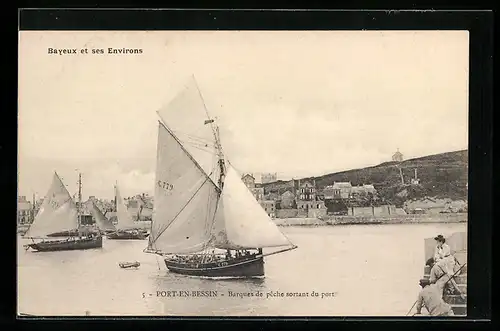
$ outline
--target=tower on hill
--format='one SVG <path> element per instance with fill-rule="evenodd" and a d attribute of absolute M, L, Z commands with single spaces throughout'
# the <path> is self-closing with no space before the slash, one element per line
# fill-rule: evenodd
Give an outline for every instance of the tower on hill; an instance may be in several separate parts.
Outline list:
<path fill-rule="evenodd" d="M 403 154 L 399 151 L 399 147 L 396 152 L 397 153 L 394 153 L 392 157 L 392 161 L 398 162 L 402 162 L 403 160 Z"/>

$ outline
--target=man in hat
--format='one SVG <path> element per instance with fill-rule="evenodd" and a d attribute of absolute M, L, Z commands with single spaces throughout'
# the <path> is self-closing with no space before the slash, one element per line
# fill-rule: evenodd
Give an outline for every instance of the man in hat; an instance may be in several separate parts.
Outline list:
<path fill-rule="evenodd" d="M 446 281 L 441 278 L 438 282 L 434 284 L 430 284 L 429 280 L 424 278 L 420 280 L 420 285 L 422 288 L 418 296 L 417 303 L 417 310 L 416 315 L 421 314 L 421 310 L 424 305 L 431 316 L 453 316 L 454 314 L 449 304 L 445 303 L 442 297 L 443 289 Z"/>
<path fill-rule="evenodd" d="M 431 258 L 427 261 L 426 265 L 430 267 L 430 269 L 431 267 L 429 280 L 430 284 L 434 284 L 439 280 L 443 279 L 445 281 L 443 282 L 448 282 L 453 286 L 455 290 L 462 298 L 463 299 L 465 299 L 465 297 L 462 293 L 458 286 L 458 285 L 455 280 L 444 271 L 442 266 L 440 264 L 434 263 L 434 259 L 432 258 Z"/>

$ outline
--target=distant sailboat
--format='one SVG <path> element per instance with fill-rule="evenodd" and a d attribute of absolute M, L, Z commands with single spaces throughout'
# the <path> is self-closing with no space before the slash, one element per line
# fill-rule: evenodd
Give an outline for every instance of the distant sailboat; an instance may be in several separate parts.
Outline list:
<path fill-rule="evenodd" d="M 94 201 L 90 200 L 86 203 L 88 209 L 89 209 L 92 216 L 94 218 L 98 228 L 101 230 L 101 233 L 109 233 L 116 232 L 116 228 L 110 220 L 106 218 L 99 208 L 95 205 Z"/>
<path fill-rule="evenodd" d="M 25 245 L 27 249 L 31 248 L 37 251 L 52 251 L 75 250 L 98 248 L 102 248 L 102 237 L 89 232 L 83 233 L 80 228 L 81 208 L 74 201 L 57 173 L 54 173 L 52 184 L 32 224 L 25 235 L 33 241 L 31 244 Z M 57 232 L 68 232 L 68 238 L 64 240 L 46 240 L 49 235 Z M 81 174 L 79 177 L 79 199 L 81 202 Z M 74 229 L 78 229 L 77 236 L 73 234 Z M 36 243 L 35 239 L 43 240 Z"/>
<path fill-rule="evenodd" d="M 147 234 L 139 230 L 137 225 L 135 224 L 132 216 L 128 211 L 128 209 L 121 195 L 117 185 L 115 185 L 116 217 L 117 215 L 118 222 L 115 227 L 116 227 L 116 231 L 108 234 L 107 237 L 109 239 L 138 239 L 142 240 L 147 238 Z"/>
<path fill-rule="evenodd" d="M 242 181 L 240 176 L 230 163 L 226 163 L 220 143 L 219 131 L 211 118 L 201 123 L 205 125 L 210 124 L 213 129 L 213 135 L 218 158 L 214 171 L 218 168 L 218 185 L 211 179 L 212 171 L 209 175 L 186 148 L 176 135 L 166 124 L 159 121 L 158 130 L 156 176 L 153 215 L 150 238 L 145 252 L 157 254 L 162 256 L 168 269 L 172 272 L 194 276 L 211 277 L 257 277 L 264 276 L 264 257 L 298 248 L 284 236 L 260 205 Z M 282 249 L 264 254 L 263 248 L 281 248 Z M 186 118 L 190 115 L 183 113 Z"/>

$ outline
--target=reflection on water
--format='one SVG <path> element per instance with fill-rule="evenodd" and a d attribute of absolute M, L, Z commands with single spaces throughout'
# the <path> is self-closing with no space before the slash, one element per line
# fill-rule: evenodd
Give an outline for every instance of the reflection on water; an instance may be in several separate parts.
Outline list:
<path fill-rule="evenodd" d="M 419 290 L 418 281 L 422 275 L 424 259 L 424 238 L 466 230 L 466 223 L 447 224 L 367 225 L 322 227 L 287 227 L 282 229 L 299 248 L 285 253 L 267 257 L 265 261 L 266 278 L 221 280 L 205 279 L 175 274 L 168 272 L 162 259 L 154 255 L 142 253 L 147 241 L 131 240 L 105 240 L 101 250 L 33 253 L 22 248 L 23 240 L 19 240 L 18 259 L 18 312 L 45 315 L 84 315 L 87 310 L 92 315 L 112 315 L 245 316 L 358 316 L 362 315 L 385 316 L 404 316 L 415 300 Z M 118 262 L 139 260 L 142 265 L 137 269 L 120 269 Z M 173 291 L 200 291 L 196 297 L 178 295 L 172 296 Z M 207 295 L 215 293 L 207 291 L 217 291 L 217 297 Z"/>

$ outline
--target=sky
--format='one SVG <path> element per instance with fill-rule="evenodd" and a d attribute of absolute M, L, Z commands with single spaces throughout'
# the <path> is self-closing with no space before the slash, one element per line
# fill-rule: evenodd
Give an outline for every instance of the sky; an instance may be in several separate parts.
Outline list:
<path fill-rule="evenodd" d="M 77 191 L 78 172 L 83 174 L 83 196 L 113 197 L 113 185 L 117 181 L 124 196 L 153 191 L 158 125 L 157 111 L 167 106 L 194 78 L 210 116 L 217 118 L 225 155 L 240 173 L 276 172 L 279 179 L 298 178 L 375 165 L 389 160 L 397 148 L 408 158 L 468 149 L 468 67 L 469 39 L 467 31 L 158 31 L 131 32 L 123 31 L 75 32 L 23 31 L 19 34 L 18 169 L 19 195 L 43 197 L 49 187 L 54 170 L 58 172 L 72 194 Z M 143 49 L 141 54 L 92 54 L 92 49 L 103 49 L 106 53 L 109 47 Z M 48 54 L 48 48 L 62 49 L 77 48 L 77 54 Z M 88 54 L 80 54 L 81 48 L 88 48 Z M 184 112 L 180 111 L 176 114 L 181 121 Z"/>

